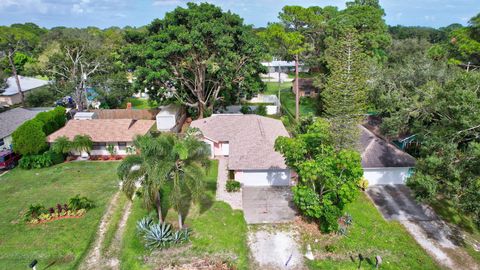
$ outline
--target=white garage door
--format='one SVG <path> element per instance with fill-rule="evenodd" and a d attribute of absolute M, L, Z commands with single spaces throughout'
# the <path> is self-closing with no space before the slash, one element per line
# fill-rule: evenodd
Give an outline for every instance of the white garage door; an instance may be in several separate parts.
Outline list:
<path fill-rule="evenodd" d="M 407 179 L 410 175 L 411 168 L 405 167 L 399 168 L 364 168 L 364 176 L 368 181 L 370 185 L 377 185 L 398 184 L 405 184 Z"/>
<path fill-rule="evenodd" d="M 247 171 L 235 171 L 235 179 L 241 183 L 246 186 L 286 186 L 290 185 L 290 170 L 251 170 Z"/>

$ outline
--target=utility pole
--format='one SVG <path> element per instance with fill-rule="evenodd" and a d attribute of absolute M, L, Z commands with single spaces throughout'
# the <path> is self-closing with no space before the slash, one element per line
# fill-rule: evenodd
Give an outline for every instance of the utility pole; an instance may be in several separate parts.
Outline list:
<path fill-rule="evenodd" d="M 278 109 L 280 112 L 281 106 L 281 70 L 280 61 L 278 61 L 278 101 L 279 99 Z"/>
<path fill-rule="evenodd" d="M 299 63 L 299 57 L 298 52 L 295 56 L 295 85 L 294 83 L 295 89 L 295 100 L 296 104 L 295 113 L 295 117 L 296 121 L 299 121 L 299 73 L 298 69 Z"/>

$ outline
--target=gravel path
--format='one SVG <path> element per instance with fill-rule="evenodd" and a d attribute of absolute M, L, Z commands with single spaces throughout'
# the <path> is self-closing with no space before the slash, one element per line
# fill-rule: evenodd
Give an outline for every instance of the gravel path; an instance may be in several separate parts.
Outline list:
<path fill-rule="evenodd" d="M 217 189 L 216 194 L 216 200 L 223 201 L 229 204 L 233 209 L 237 209 L 242 210 L 242 191 L 230 193 L 226 191 L 225 187 L 228 176 L 228 172 L 227 168 L 228 162 L 228 158 L 224 157 L 218 157 L 219 162 L 218 169 Z"/>

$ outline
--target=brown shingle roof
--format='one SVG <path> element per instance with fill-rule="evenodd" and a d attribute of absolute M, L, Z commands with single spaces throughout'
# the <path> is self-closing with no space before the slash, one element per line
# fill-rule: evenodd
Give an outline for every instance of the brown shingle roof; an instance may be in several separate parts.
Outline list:
<path fill-rule="evenodd" d="M 414 167 L 416 159 L 407 153 L 402 151 L 391 144 L 380 138 L 363 126 L 360 126 L 360 142 L 359 149 L 362 159 L 362 167 L 367 168 L 399 167 Z"/>
<path fill-rule="evenodd" d="M 215 115 L 211 117 L 194 121 L 191 123 L 191 127 L 196 127 L 200 129 L 205 137 L 217 141 L 229 141 L 229 161 L 228 168 L 232 170 L 243 170 L 286 169 L 287 167 L 281 154 L 274 150 L 274 144 L 277 137 L 282 136 L 290 137 L 288 133 L 281 121 L 257 115 Z"/>
<path fill-rule="evenodd" d="M 64 135 L 70 139 L 73 139 L 75 135 L 89 135 L 92 139 L 93 142 L 131 142 L 136 135 L 145 135 L 154 124 L 155 120 L 142 120 L 120 119 L 94 119 L 90 120 L 70 120 L 64 127 L 48 136 L 46 141 L 52 142 L 57 138 Z"/>

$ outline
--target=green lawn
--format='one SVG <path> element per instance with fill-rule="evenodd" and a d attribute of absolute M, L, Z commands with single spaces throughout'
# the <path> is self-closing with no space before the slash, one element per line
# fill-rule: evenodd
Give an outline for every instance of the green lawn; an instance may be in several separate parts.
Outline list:
<path fill-rule="evenodd" d="M 28 265 L 34 258 L 39 261 L 38 269 L 44 269 L 47 265 L 52 264 L 48 269 L 73 269 L 78 266 L 89 247 L 96 234 L 99 222 L 111 197 L 118 189 L 116 172 L 117 162 L 70 162 L 43 169 L 29 170 L 15 169 L 0 177 L 0 269 L 28 269 Z M 97 207 L 87 212 L 84 217 L 77 219 L 66 219 L 54 221 L 38 225 L 29 225 L 22 220 L 24 212 L 30 204 L 40 203 L 48 207 L 54 206 L 58 203 L 66 203 L 68 199 L 77 194 L 93 199 Z"/>
<path fill-rule="evenodd" d="M 140 98 L 128 98 L 125 102 L 125 104 L 121 107 L 126 108 L 126 104 L 127 102 L 131 102 L 132 104 L 132 109 L 150 109 L 157 108 L 158 106 L 156 102 L 151 100 Z"/>
<path fill-rule="evenodd" d="M 400 270 L 409 269 L 440 269 L 433 260 L 415 241 L 407 232 L 401 224 L 397 222 L 384 220 L 382 216 L 363 192 L 357 200 L 348 206 L 346 211 L 352 215 L 354 224 L 350 227 L 347 236 L 341 236 L 323 235 L 317 238 L 319 243 L 314 243 L 311 235 L 303 235 L 307 242 L 312 244 L 312 249 L 321 252 L 326 259 L 312 262 L 308 265 L 310 269 L 357 269 L 358 265 L 358 254 L 360 253 L 369 260 L 365 260 L 361 269 L 374 269 L 375 260 L 375 256 L 379 255 L 383 258 L 383 263 L 381 269 L 396 269 Z M 354 256 L 356 263 L 352 262 L 350 256 Z"/>
<path fill-rule="evenodd" d="M 156 251 L 152 254 L 144 248 L 142 241 L 137 237 L 135 226 L 137 221 L 149 213 L 141 207 L 141 201 L 135 200 L 131 216 L 128 221 L 121 252 L 121 269 L 158 269 L 161 263 L 169 262 L 171 263 L 176 262 L 181 263 L 195 257 L 202 258 L 208 257 L 225 259 L 235 266 L 239 269 L 248 269 L 248 249 L 246 241 L 247 235 L 247 226 L 243 217 L 243 212 L 236 210 L 232 210 L 230 206 L 225 203 L 214 201 L 215 195 L 218 164 L 216 160 L 209 172 L 206 182 L 206 189 L 205 193 L 206 197 L 199 206 L 194 206 L 190 209 L 187 217 L 185 220 L 185 225 L 192 229 L 192 233 L 191 242 L 187 248 L 183 250 L 180 246 L 177 251 L 173 248 L 163 251 Z M 168 222 L 176 226 L 177 219 L 177 215 L 175 211 L 169 210 L 166 218 Z M 148 262 L 144 263 L 146 257 Z"/>
<path fill-rule="evenodd" d="M 285 112 L 293 117 L 295 116 L 295 94 L 291 91 L 292 83 L 290 82 L 281 83 L 279 87 L 278 83 L 270 82 L 266 82 L 267 88 L 264 94 L 273 94 L 278 96 L 278 90 L 281 89 L 280 97 L 282 106 L 287 112 Z M 305 97 L 300 99 L 300 115 L 305 116 L 309 114 L 316 115 L 316 99 L 312 98 Z"/>
<path fill-rule="evenodd" d="M 454 206 L 452 201 L 438 199 L 430 204 L 434 209 L 437 214 L 444 220 L 459 227 L 467 234 L 467 238 L 473 239 L 480 242 L 480 229 L 476 226 L 471 217 L 467 216 L 464 214 L 456 210 Z M 467 243 L 464 249 L 480 264 L 480 252 L 475 251 L 471 245 Z"/>

